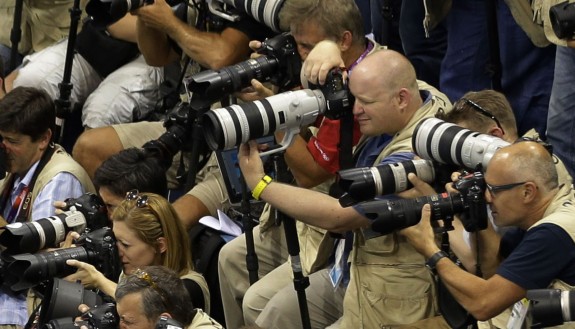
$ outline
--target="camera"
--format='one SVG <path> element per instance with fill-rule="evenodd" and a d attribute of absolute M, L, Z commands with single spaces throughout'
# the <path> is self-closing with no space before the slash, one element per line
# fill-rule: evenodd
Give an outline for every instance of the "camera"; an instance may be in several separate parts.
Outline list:
<path fill-rule="evenodd" d="M 205 140 L 212 150 L 227 150 L 253 139 L 271 135 L 277 131 L 284 131 L 285 135 L 278 147 L 262 153 L 261 156 L 284 150 L 290 145 L 295 135 L 299 133 L 302 128 L 313 123 L 320 114 L 332 119 L 338 119 L 345 113 L 350 113 L 353 105 L 354 99 L 344 83 L 341 71 L 332 69 L 327 76 L 326 84 L 317 90 L 305 89 L 294 91 L 289 91 L 268 97 L 264 99 L 230 106 L 209 111 L 200 118 L 203 123 Z"/>
<path fill-rule="evenodd" d="M 413 199 L 389 200 L 378 200 L 365 202 L 357 205 L 361 211 L 368 219 L 373 220 L 372 229 L 375 231 L 385 235 L 417 224 L 420 220 L 423 206 L 429 203 L 431 207 L 431 221 L 451 219 L 455 214 L 461 214 L 461 220 L 466 231 L 473 232 L 487 228 L 487 204 L 484 196 L 485 190 L 485 182 L 481 171 L 460 177 L 453 185 L 461 193 L 455 194 L 445 193 Z"/>
<path fill-rule="evenodd" d="M 575 291 L 566 291 L 558 289 L 536 289 L 532 290 L 528 290 L 525 297 L 530 300 L 530 310 L 532 318 L 532 324 L 531 328 L 543 328 L 561 325 L 565 322 L 570 322 L 575 321 Z"/>
<path fill-rule="evenodd" d="M 501 148 L 510 144 L 499 138 L 492 136 L 475 132 L 435 118 L 426 118 L 417 125 L 414 131 L 412 139 L 412 147 L 416 154 L 422 158 L 445 164 L 454 165 L 465 168 L 469 170 L 476 170 L 480 164 L 481 168 L 485 169 L 496 151 Z"/>
<path fill-rule="evenodd" d="M 166 130 L 158 139 L 147 141 L 142 147 L 150 154 L 157 158 L 165 169 L 169 168 L 172 163 L 172 159 L 180 150 L 187 151 L 191 150 L 192 139 L 191 132 L 193 131 L 192 126 L 195 119 L 196 111 L 192 110 L 189 103 L 180 101 L 167 117 L 163 124 Z"/>
<path fill-rule="evenodd" d="M 256 79 L 262 82 L 270 81 L 275 85 L 280 87 L 280 90 L 288 90 L 299 85 L 301 66 L 301 59 L 297 51 L 297 47 L 294 39 L 292 35 L 288 33 L 283 33 L 271 38 L 265 40 L 260 48 L 257 52 L 263 55 L 253 59 L 249 59 L 243 62 L 217 70 L 206 70 L 193 75 L 186 82 L 189 91 L 200 94 L 205 99 L 216 101 L 224 95 L 233 93 L 251 85 L 251 80 Z"/>
<path fill-rule="evenodd" d="M 4 231 L 0 235 L 0 244 L 5 247 L 4 252 L 8 254 L 33 253 L 46 247 L 55 247 L 64 240 L 68 232 L 73 231 L 80 233 L 91 230 L 94 230 L 108 225 L 108 220 L 106 207 L 101 199 L 93 193 L 88 192 L 78 198 L 70 198 L 65 200 L 65 212 L 57 215 L 29 222 L 18 222 L 9 224 L 4 227 Z"/>
<path fill-rule="evenodd" d="M 569 3 L 569 1 L 566 1 L 555 5 L 550 8 L 549 15 L 552 27 L 555 34 L 559 39 L 570 39 L 574 37 L 575 33 L 575 3 Z"/>
<path fill-rule="evenodd" d="M 65 322 L 73 323 L 75 317 L 80 315 L 78 309 L 78 305 L 84 304 L 91 308 L 93 308 L 103 303 L 102 297 L 95 292 L 85 289 L 81 283 L 71 282 L 58 278 L 54 278 L 47 283 L 42 300 L 42 306 L 38 318 L 38 322 L 40 326 L 45 325 L 44 328 L 62 328 Z"/>
<path fill-rule="evenodd" d="M 409 160 L 391 164 L 384 164 L 372 167 L 353 168 L 349 169 L 341 170 L 337 173 L 337 185 L 346 192 L 339 198 L 339 202 L 342 207 L 347 207 L 363 201 L 371 200 L 380 195 L 392 194 L 404 191 L 413 187 L 407 177 L 409 173 L 414 173 L 421 179 L 428 183 L 435 183 L 439 187 L 450 181 L 450 174 L 455 170 L 429 160 L 420 159 L 418 160 Z"/>
<path fill-rule="evenodd" d="M 44 281 L 50 278 L 65 276 L 75 272 L 76 268 L 66 264 L 67 259 L 74 259 L 94 265 L 96 269 L 112 280 L 117 279 L 121 270 L 121 264 L 117 250 L 116 243 L 112 230 L 108 227 L 104 227 L 84 234 L 76 241 L 77 247 L 56 250 L 48 252 L 44 252 L 33 254 L 26 253 L 17 255 L 10 255 L 2 253 L 4 264 L 3 268 L 4 284 L 14 291 L 19 291 L 25 289 L 31 288 Z"/>

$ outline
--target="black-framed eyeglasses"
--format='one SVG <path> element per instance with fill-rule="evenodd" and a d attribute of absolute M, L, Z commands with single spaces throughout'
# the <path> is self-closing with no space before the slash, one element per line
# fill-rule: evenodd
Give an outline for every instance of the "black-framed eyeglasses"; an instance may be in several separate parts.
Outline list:
<path fill-rule="evenodd" d="M 519 182 L 515 183 L 500 185 L 491 185 L 487 183 L 486 182 L 486 186 L 489 191 L 492 195 L 495 195 L 495 193 L 511 189 L 524 184 L 528 182 L 526 181 L 522 181 L 524 182 Z"/>
<path fill-rule="evenodd" d="M 477 112 L 493 120 L 496 124 L 499 129 L 501 129 L 503 135 L 505 133 L 504 130 L 501 125 L 500 122 L 494 115 L 483 108 L 475 102 L 466 98 L 461 98 L 462 101 L 469 105 Z"/>
<path fill-rule="evenodd" d="M 148 196 L 146 195 L 140 195 L 138 190 L 134 189 L 126 193 L 126 195 L 125 199 L 128 200 L 134 200 L 136 201 L 136 205 L 138 208 L 142 208 L 147 206 L 148 204 Z"/>

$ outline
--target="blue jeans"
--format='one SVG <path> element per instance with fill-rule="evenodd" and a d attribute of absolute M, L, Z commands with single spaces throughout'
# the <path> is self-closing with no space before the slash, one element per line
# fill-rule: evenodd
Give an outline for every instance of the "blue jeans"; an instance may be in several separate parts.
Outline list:
<path fill-rule="evenodd" d="M 557 47 L 554 77 L 548 116 L 547 119 L 547 140 L 553 147 L 554 153 L 559 156 L 567 168 L 571 176 L 575 176 L 575 78 L 573 75 L 575 71 L 575 49 L 564 47 Z"/>
<path fill-rule="evenodd" d="M 546 130 L 548 108 L 553 78 L 555 51 L 555 46 L 540 48 L 535 47 L 525 33 L 515 22 L 508 7 L 503 0 L 497 0 L 497 21 L 502 73 L 501 83 L 503 92 L 511 104 L 516 118 L 519 136 L 523 134 L 533 127 L 543 136 Z M 447 52 L 442 64 L 441 71 L 440 89 L 454 102 L 467 92 L 493 88 L 487 66 L 489 57 L 489 43 L 487 29 L 487 12 L 484 0 L 459 0 L 453 2 L 451 10 L 447 18 L 448 40 Z"/>
<path fill-rule="evenodd" d="M 425 14 L 425 10 L 422 1 L 398 0 L 391 0 L 393 18 L 391 24 L 383 24 L 383 19 L 381 13 L 382 0 L 371 0 L 371 14 L 372 30 L 374 34 L 375 40 L 381 43 L 382 33 L 388 33 L 389 48 L 405 54 L 415 68 L 417 78 L 426 82 L 434 86 L 439 86 L 439 79 L 441 63 L 447 47 L 447 31 L 444 23 L 440 23 L 437 27 L 430 32 L 430 37 L 426 39 L 423 25 L 423 21 Z"/>
<path fill-rule="evenodd" d="M 9 66 L 10 66 L 11 51 L 11 47 L 3 44 L 0 44 L 0 56 L 3 63 L 4 72 L 0 72 L 0 76 L 4 76 L 8 75 L 11 71 Z M 21 63 L 23 58 L 19 53 L 17 59 L 16 64 L 18 67 Z"/>

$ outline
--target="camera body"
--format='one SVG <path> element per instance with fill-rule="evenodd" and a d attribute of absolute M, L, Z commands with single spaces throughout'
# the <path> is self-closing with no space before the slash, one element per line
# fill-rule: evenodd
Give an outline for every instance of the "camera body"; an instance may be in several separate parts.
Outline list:
<path fill-rule="evenodd" d="M 443 193 L 431 196 L 420 197 L 415 199 L 387 200 L 380 200 L 365 202 L 358 205 L 366 217 L 373 220 L 372 229 L 384 235 L 415 225 L 420 221 L 422 209 L 425 204 L 431 204 L 431 221 L 441 220 L 448 221 L 456 214 L 460 213 L 465 230 L 472 232 L 487 228 L 487 204 L 484 196 L 485 190 L 485 181 L 481 172 L 476 172 L 462 177 L 455 183 L 455 187 L 461 193 L 453 194 Z"/>
<path fill-rule="evenodd" d="M 33 253 L 46 247 L 57 247 L 59 243 L 65 239 L 67 233 L 71 231 L 82 233 L 98 229 L 108 225 L 107 210 L 104 203 L 98 196 L 93 193 L 88 192 L 78 198 L 70 198 L 65 200 L 66 205 L 64 209 L 66 211 L 60 214 L 30 222 L 18 222 L 9 224 L 4 227 L 4 231 L 0 235 L 0 244 L 5 247 L 3 252 L 7 254 Z"/>
<path fill-rule="evenodd" d="M 251 85 L 251 80 L 256 79 L 261 82 L 271 82 L 282 90 L 288 90 L 300 84 L 301 59 L 299 55 L 295 41 L 292 35 L 288 33 L 283 33 L 263 41 L 257 52 L 262 55 L 219 70 L 206 70 L 193 75 L 185 80 L 188 90 L 201 96 L 202 100 L 212 103 L 222 98 L 222 96 L 236 92 Z"/>
<path fill-rule="evenodd" d="M 118 328 L 119 324 L 119 316 L 116 310 L 116 305 L 113 303 L 106 303 L 92 309 L 83 315 L 82 314 L 82 318 L 89 329 L 114 329 Z"/>
<path fill-rule="evenodd" d="M 4 262 L 3 270 L 4 284 L 14 291 L 18 291 L 34 287 L 40 283 L 54 277 L 61 277 L 74 273 L 77 269 L 66 264 L 66 260 L 70 259 L 74 259 L 92 264 L 109 279 L 116 280 L 121 271 L 121 264 L 117 249 L 115 237 L 110 227 L 105 227 L 97 230 L 82 234 L 76 243 L 79 246 L 65 249 L 59 249 L 54 251 L 31 254 L 27 253 L 16 255 L 9 255 L 2 252 L 2 258 Z"/>

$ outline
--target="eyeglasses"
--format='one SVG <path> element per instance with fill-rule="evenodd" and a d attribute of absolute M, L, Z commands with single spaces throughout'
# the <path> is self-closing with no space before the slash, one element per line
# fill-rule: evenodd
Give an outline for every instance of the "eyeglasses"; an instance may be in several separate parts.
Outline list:
<path fill-rule="evenodd" d="M 138 208 L 142 208 L 147 206 L 148 204 L 148 196 L 146 195 L 139 195 L 139 191 L 135 189 L 126 193 L 126 195 L 125 199 L 128 200 L 136 200 L 136 205 Z"/>
<path fill-rule="evenodd" d="M 461 98 L 461 101 L 463 101 L 467 104 L 471 106 L 475 111 L 493 120 L 496 124 L 499 129 L 501 129 L 501 130 L 504 135 L 504 130 L 501 125 L 500 122 L 494 115 L 483 108 L 475 102 L 470 100 L 466 98 Z"/>
<path fill-rule="evenodd" d="M 487 183 L 486 182 L 486 186 L 489 191 L 492 195 L 495 195 L 495 193 L 511 189 L 524 184 L 528 182 L 527 181 L 523 181 L 523 182 L 514 183 L 501 185 L 491 185 Z"/>

